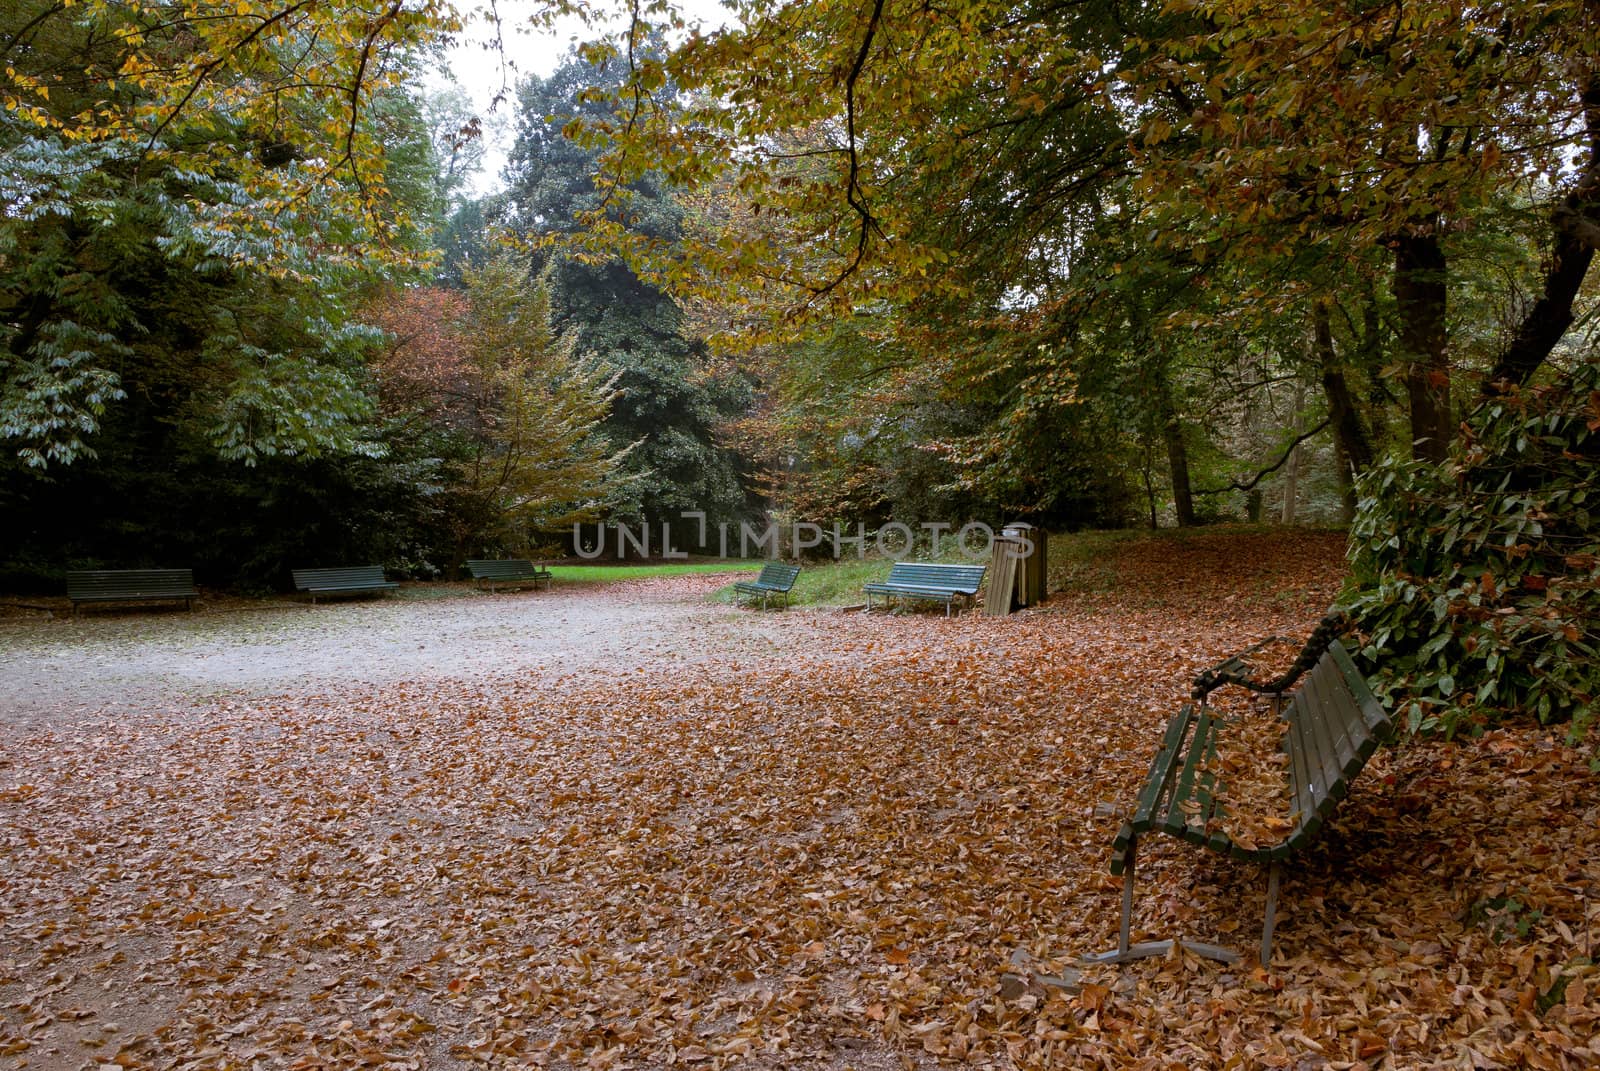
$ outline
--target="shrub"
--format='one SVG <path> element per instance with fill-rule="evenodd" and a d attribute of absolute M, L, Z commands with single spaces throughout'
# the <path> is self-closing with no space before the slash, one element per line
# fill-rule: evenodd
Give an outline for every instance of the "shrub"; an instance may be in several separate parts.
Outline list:
<path fill-rule="evenodd" d="M 1544 723 L 1568 722 L 1574 740 L 1593 722 L 1600 685 L 1600 526 L 1597 522 L 1595 475 L 1600 453 L 1600 368 L 1588 364 L 1555 386 L 1531 389 L 1486 401 L 1470 419 L 1446 464 L 1388 461 L 1366 476 L 1351 541 L 1352 581 L 1340 603 L 1367 639 L 1360 653 L 1380 695 L 1414 732 L 1476 732 L 1511 714 L 1534 714 Z"/>

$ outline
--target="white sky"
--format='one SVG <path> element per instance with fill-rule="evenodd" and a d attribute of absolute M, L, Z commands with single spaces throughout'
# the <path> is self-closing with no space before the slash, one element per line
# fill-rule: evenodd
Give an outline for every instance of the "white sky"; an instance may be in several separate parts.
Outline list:
<path fill-rule="evenodd" d="M 499 51 L 486 46 L 491 39 L 491 27 L 483 17 L 475 15 L 456 46 L 446 53 L 450 71 L 429 81 L 438 86 L 455 84 L 468 94 L 482 123 L 486 149 L 483 169 L 468 182 L 473 193 L 481 195 L 504 187 L 501 175 L 514 134 L 515 88 L 518 81 L 531 76 L 548 77 L 561 63 L 575 44 L 593 38 L 594 31 L 575 18 L 563 18 L 553 30 L 530 28 L 529 20 L 533 13 L 547 8 L 543 0 L 494 0 L 500 19 L 506 61 L 503 65 Z M 734 17 L 718 0 L 678 0 L 678 6 L 688 19 L 713 29 L 725 25 Z M 611 0 L 620 17 L 627 9 L 622 0 Z M 506 95 L 495 107 L 493 101 L 503 87 Z M 615 30 L 625 24 L 618 20 Z"/>

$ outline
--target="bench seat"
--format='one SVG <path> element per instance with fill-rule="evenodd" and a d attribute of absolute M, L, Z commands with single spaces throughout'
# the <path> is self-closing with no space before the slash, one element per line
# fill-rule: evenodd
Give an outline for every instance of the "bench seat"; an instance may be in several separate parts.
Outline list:
<path fill-rule="evenodd" d="M 76 617 L 80 604 L 92 602 L 125 602 L 184 601 L 186 609 L 192 610 L 192 601 L 200 594 L 194 586 L 192 569 L 137 569 L 133 570 L 77 570 L 66 573 L 67 594 Z"/>
<path fill-rule="evenodd" d="M 863 589 L 868 599 L 867 609 L 871 609 L 873 595 L 883 595 L 886 608 L 892 598 L 944 602 L 948 617 L 957 598 L 969 600 L 975 597 L 981 585 L 986 569 L 983 565 L 895 562 L 886 581 L 866 583 Z"/>
<path fill-rule="evenodd" d="M 468 560 L 465 564 L 470 574 L 480 588 L 487 585 L 492 593 L 497 584 L 533 583 L 535 590 L 541 581 L 548 591 L 553 575 L 549 570 L 526 559 L 504 559 L 500 560 Z"/>
<path fill-rule="evenodd" d="M 753 604 L 755 597 L 760 595 L 764 610 L 770 597 L 782 596 L 784 606 L 788 605 L 791 590 L 800 572 L 800 567 L 778 563 L 767 563 L 762 568 L 759 575 L 752 581 L 739 581 L 734 584 L 736 605 L 741 595 L 748 596 Z"/>
<path fill-rule="evenodd" d="M 1216 825 L 1225 813 L 1222 798 L 1225 787 L 1214 772 L 1218 738 L 1228 731 L 1228 722 L 1207 705 L 1204 692 L 1198 705 L 1186 704 L 1169 721 L 1133 810 L 1113 841 L 1110 871 L 1124 878 L 1123 910 L 1117 951 L 1089 958 L 1099 962 L 1113 962 L 1170 952 L 1171 941 L 1130 947 L 1128 943 L 1135 859 L 1140 836 L 1159 832 L 1236 859 L 1268 865 L 1268 895 L 1260 961 L 1269 962 L 1280 864 L 1312 842 L 1349 789 L 1351 782 L 1391 731 L 1390 719 L 1341 643 L 1333 639 L 1293 695 L 1267 691 L 1286 725 L 1281 746 L 1288 759 L 1284 802 L 1289 826 L 1273 843 L 1239 844 Z M 1238 676 L 1244 665 L 1237 656 L 1201 678 L 1204 682 Z M 1192 946 L 1199 954 L 1231 959 L 1210 946 Z"/>
<path fill-rule="evenodd" d="M 295 590 L 310 594 L 314 605 L 318 596 L 382 592 L 396 590 L 400 584 L 385 579 L 381 565 L 303 569 L 292 570 L 292 574 Z"/>

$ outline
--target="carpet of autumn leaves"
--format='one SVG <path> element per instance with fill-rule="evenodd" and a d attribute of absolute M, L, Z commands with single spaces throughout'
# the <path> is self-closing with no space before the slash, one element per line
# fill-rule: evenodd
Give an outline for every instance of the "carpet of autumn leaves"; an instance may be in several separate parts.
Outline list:
<path fill-rule="evenodd" d="M 1233 534 L 1122 544 L 1101 567 L 1115 577 L 1009 619 L 791 611 L 762 618 L 786 640 L 775 653 L 661 650 L 610 671 L 584 666 L 338 686 L 311 681 L 292 693 L 0 729 L 0 1068 L 580 1068 L 1285 1067 L 1586 1067 L 1600 1063 L 1600 979 L 1588 965 L 1600 920 L 1600 791 L 1583 755 L 1533 726 L 1379 753 L 1316 847 L 1287 871 L 1271 970 L 1178 958 L 1072 971 L 1073 958 L 1114 944 L 1120 886 L 1105 873 L 1109 843 L 1144 771 L 1160 728 L 1195 673 L 1262 635 L 1306 633 L 1334 596 L 1343 571 L 1339 536 Z M 1141 854 L 1135 936 L 1185 936 L 1249 950 L 1257 940 L 1265 891 L 1261 871 L 1157 837 Z M 630 599 L 697 599 L 720 581 L 692 578 L 563 596 L 615 601 L 624 628 Z M 752 612 L 705 604 L 733 638 Z M 1003 975 L 1031 970 L 1072 984 L 1002 985 Z"/>

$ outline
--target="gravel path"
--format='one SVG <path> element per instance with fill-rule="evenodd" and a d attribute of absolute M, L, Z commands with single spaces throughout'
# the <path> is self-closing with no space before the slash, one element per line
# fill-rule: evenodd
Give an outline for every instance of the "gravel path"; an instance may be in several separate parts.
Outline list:
<path fill-rule="evenodd" d="M 566 677 L 624 671 L 647 663 L 771 657 L 789 643 L 810 613 L 755 614 L 706 600 L 728 577 L 702 574 L 657 580 L 558 586 L 553 591 L 480 593 L 465 587 L 429 590 L 424 597 L 357 599 L 314 605 L 286 600 L 203 605 L 195 613 L 151 607 L 86 610 L 79 618 L 38 614 L 0 619 L 0 731 L 59 727 L 102 716 L 180 709 L 216 699 L 316 692 L 347 684 L 368 685 L 400 680 L 503 678 L 508 675 L 537 675 L 546 686 Z"/>

